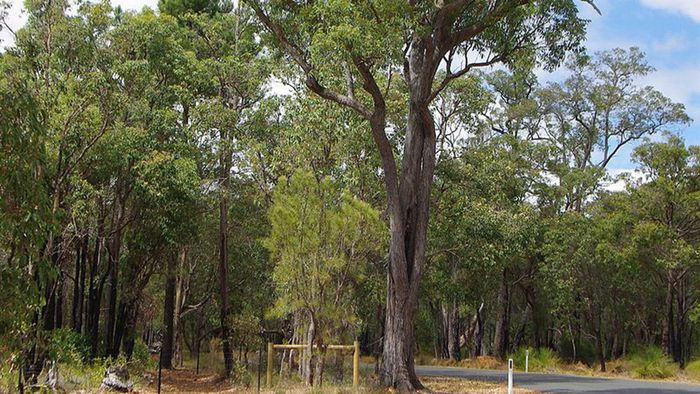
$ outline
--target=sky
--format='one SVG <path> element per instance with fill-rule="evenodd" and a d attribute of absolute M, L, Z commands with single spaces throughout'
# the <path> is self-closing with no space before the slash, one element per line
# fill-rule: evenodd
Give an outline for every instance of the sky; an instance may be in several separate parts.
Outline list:
<path fill-rule="evenodd" d="M 683 136 L 688 144 L 700 145 L 700 0 L 594 0 L 602 15 L 597 14 L 587 3 L 579 1 L 582 15 L 591 21 L 589 25 L 586 46 L 590 53 L 619 47 L 626 48 L 634 46 L 641 48 L 647 54 L 647 60 L 656 70 L 641 81 L 641 85 L 651 85 L 673 100 L 684 104 L 690 117 L 697 120 L 686 126 L 675 127 L 671 130 Z M 635 165 L 629 160 L 633 146 L 628 146 L 610 164 L 609 171 L 614 174 L 633 169 Z M 8 23 L 12 29 L 20 28 L 26 19 L 22 12 L 22 0 L 11 0 L 12 7 L 9 13 Z M 112 5 L 120 5 L 123 9 L 140 10 L 143 6 L 157 7 L 157 0 L 136 1 L 132 0 L 112 0 Z M 0 33 L 0 47 L 11 45 L 12 35 L 4 28 Z M 560 80 L 564 74 L 560 71 L 556 71 L 552 74 L 539 74 L 541 80 Z"/>

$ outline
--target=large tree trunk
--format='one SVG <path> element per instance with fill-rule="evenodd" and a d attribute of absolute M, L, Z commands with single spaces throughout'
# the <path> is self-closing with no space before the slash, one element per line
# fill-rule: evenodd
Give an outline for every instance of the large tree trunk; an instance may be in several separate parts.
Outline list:
<path fill-rule="evenodd" d="M 396 388 L 400 391 L 412 391 L 423 387 L 415 374 L 414 359 L 415 343 L 414 322 L 420 281 L 422 277 L 425 260 L 430 192 L 432 185 L 435 161 L 435 125 L 426 98 L 430 91 L 430 83 L 417 77 L 412 84 L 412 96 L 409 111 L 401 173 L 400 184 L 392 175 L 397 173 L 388 159 L 386 152 L 382 153 L 390 221 L 391 242 L 389 271 L 387 277 L 387 307 L 381 381 L 383 385 Z M 380 150 L 389 148 L 380 141 L 378 143 Z M 376 123 L 372 122 L 373 133 L 376 137 Z M 382 134 L 384 125 L 382 121 Z"/>

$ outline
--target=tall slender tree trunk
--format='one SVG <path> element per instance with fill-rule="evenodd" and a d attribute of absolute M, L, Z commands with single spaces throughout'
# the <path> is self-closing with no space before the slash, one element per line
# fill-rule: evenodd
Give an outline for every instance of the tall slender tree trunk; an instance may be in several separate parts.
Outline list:
<path fill-rule="evenodd" d="M 55 298 L 56 296 L 55 305 L 55 328 L 59 329 L 63 327 L 64 314 L 63 310 L 65 287 L 64 285 L 65 281 L 65 275 L 62 269 L 60 267 L 61 271 L 58 276 L 58 282 L 56 287 Z"/>
<path fill-rule="evenodd" d="M 673 357 L 674 331 L 674 318 L 673 303 L 674 293 L 673 295 L 674 287 L 674 276 L 671 270 L 666 275 L 666 286 L 667 284 L 665 300 L 664 317 L 662 328 L 662 348 L 666 355 Z"/>
<path fill-rule="evenodd" d="M 495 334 L 493 344 L 493 349 L 494 355 L 500 358 L 504 358 L 508 349 L 510 317 L 510 301 L 509 286 L 507 276 L 507 270 L 504 269 L 499 289 L 497 304 L 498 311 L 495 329 Z"/>
<path fill-rule="evenodd" d="M 85 278 L 88 239 L 88 235 L 83 235 L 76 243 L 76 263 L 74 280 L 73 297 L 72 309 L 71 313 L 72 319 L 72 329 L 77 333 L 82 333 L 83 314 Z"/>
<path fill-rule="evenodd" d="M 228 320 L 229 303 L 228 296 L 228 196 L 230 184 L 231 158 L 230 144 L 228 134 L 225 130 L 221 130 L 220 140 L 221 150 L 219 160 L 219 185 L 220 189 L 219 206 L 219 262 L 218 266 L 219 276 L 219 300 L 220 324 L 222 339 L 222 344 L 224 356 L 225 376 L 229 376 L 232 369 L 234 360 L 232 348 L 230 342 Z"/>
<path fill-rule="evenodd" d="M 106 354 L 116 356 L 119 350 L 119 344 L 115 344 L 114 338 L 117 313 L 117 303 L 119 279 L 119 262 L 121 251 L 122 224 L 124 213 L 124 202 L 118 194 L 115 198 L 115 204 L 113 216 L 113 229 L 109 237 L 108 258 L 108 282 L 109 286 L 108 299 L 106 314 L 107 317 L 105 331 Z"/>
<path fill-rule="evenodd" d="M 484 325 L 483 308 L 484 304 L 482 303 L 476 312 L 476 327 L 474 337 L 474 347 L 473 356 L 478 357 L 482 355 L 482 349 L 484 333 Z"/>
<path fill-rule="evenodd" d="M 92 258 L 90 260 L 90 270 L 88 282 L 89 283 L 86 319 L 86 333 L 89 339 L 91 347 L 91 356 L 96 357 L 98 352 L 99 332 L 99 323 L 100 307 L 102 295 L 102 283 L 101 278 L 98 272 L 100 265 L 102 254 L 102 241 L 104 234 L 104 224 L 105 218 L 103 205 L 100 203 L 100 211 L 98 219 L 97 230 Z"/>
<path fill-rule="evenodd" d="M 674 361 L 678 362 L 682 368 L 684 367 L 687 360 L 688 347 L 686 345 L 689 334 L 688 325 L 688 303 L 686 286 L 687 282 L 686 280 L 687 276 L 680 274 L 676 284 L 676 312 L 675 325 L 676 331 L 674 336 L 675 340 L 674 349 Z"/>
<path fill-rule="evenodd" d="M 183 330 L 181 319 L 182 311 L 186 298 L 186 280 L 184 272 L 184 268 L 187 257 L 187 247 L 181 247 L 178 253 L 178 266 L 175 285 L 175 296 L 173 316 L 173 331 L 174 335 L 173 342 L 173 356 L 175 360 L 175 365 L 182 366 L 183 358 L 182 352 Z"/>
<path fill-rule="evenodd" d="M 446 340 L 447 356 L 452 360 L 456 361 L 460 359 L 460 354 L 459 337 L 460 327 L 459 316 L 456 297 L 453 297 L 447 308 L 445 316 L 446 316 Z"/>

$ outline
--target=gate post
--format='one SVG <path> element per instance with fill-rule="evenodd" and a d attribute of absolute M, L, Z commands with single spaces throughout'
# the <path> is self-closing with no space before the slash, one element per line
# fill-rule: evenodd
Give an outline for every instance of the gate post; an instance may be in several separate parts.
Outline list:
<path fill-rule="evenodd" d="M 268 342 L 267 347 L 267 387 L 270 388 L 272 387 L 272 382 L 273 354 L 274 350 L 272 342 Z"/>
<path fill-rule="evenodd" d="M 353 386 L 356 390 L 359 386 L 359 382 L 360 352 L 360 348 L 359 341 L 355 340 L 354 343 L 353 366 Z"/>

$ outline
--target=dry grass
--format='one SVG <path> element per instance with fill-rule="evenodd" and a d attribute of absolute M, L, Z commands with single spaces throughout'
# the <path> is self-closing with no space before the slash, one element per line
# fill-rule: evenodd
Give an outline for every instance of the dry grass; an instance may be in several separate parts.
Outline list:
<path fill-rule="evenodd" d="M 428 356 L 421 356 L 416 358 L 416 364 L 421 365 L 430 365 L 467 368 L 474 369 L 490 369 L 501 370 L 506 368 L 506 363 L 498 358 L 490 356 L 480 356 L 476 358 L 469 358 L 458 361 L 447 359 L 438 359 Z"/>
<path fill-rule="evenodd" d="M 161 389 L 162 393 L 248 393 L 256 391 L 256 386 L 246 386 L 233 384 L 218 377 L 212 373 L 196 375 L 191 369 L 177 369 L 170 371 L 163 371 Z M 493 394 L 506 392 L 506 385 L 490 382 L 478 382 L 455 378 L 425 377 L 421 379 L 426 388 L 422 393 L 472 393 Z M 361 393 L 372 394 L 393 394 L 395 390 L 380 389 L 367 382 L 356 391 L 349 386 L 336 386 L 330 385 L 320 388 L 310 388 L 299 382 L 291 381 L 277 382 L 273 389 L 262 388 L 260 393 L 271 394 L 285 393 L 296 394 L 308 393 L 329 394 Z M 156 393 L 156 376 L 148 374 L 136 388 L 136 392 L 149 394 Z M 513 391 L 518 394 L 532 394 L 537 393 L 529 390 L 517 389 Z"/>
<path fill-rule="evenodd" d="M 428 390 L 425 390 L 426 393 L 469 393 L 492 394 L 507 393 L 507 387 L 503 384 L 491 382 L 475 381 L 471 381 L 463 379 L 455 378 L 425 377 L 420 379 Z M 538 392 L 530 390 L 515 388 L 512 392 L 519 394 L 533 394 Z"/>

